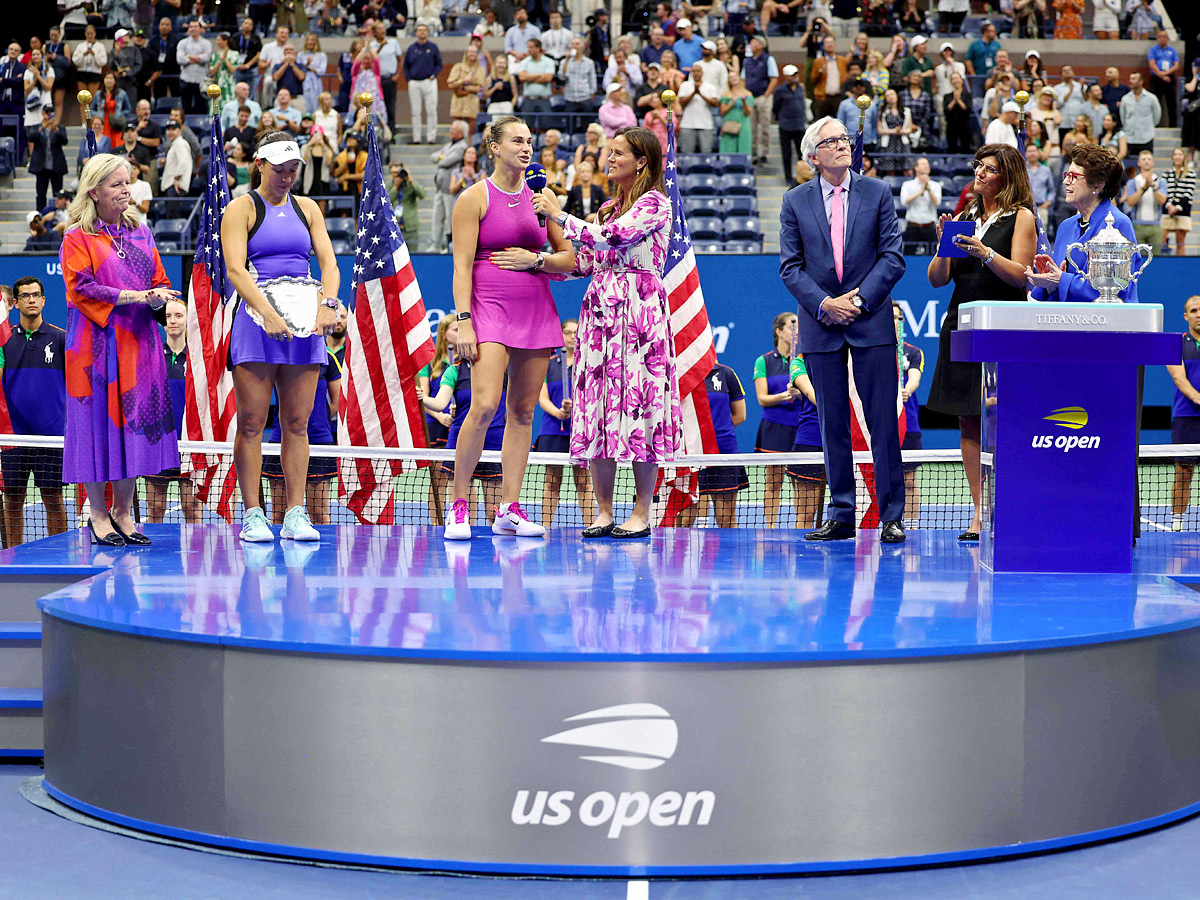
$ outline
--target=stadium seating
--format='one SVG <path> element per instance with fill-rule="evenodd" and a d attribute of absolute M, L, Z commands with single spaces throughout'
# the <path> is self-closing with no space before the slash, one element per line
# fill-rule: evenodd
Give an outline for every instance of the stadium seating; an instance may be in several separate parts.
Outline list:
<path fill-rule="evenodd" d="M 6 176 L 13 173 L 17 164 L 16 157 L 16 142 L 14 138 L 5 136 L 7 137 L 0 137 L 0 176 Z"/>
<path fill-rule="evenodd" d="M 756 180 L 754 174 L 729 174 L 720 176 L 718 188 L 718 192 L 727 195 L 756 195 Z"/>
<path fill-rule="evenodd" d="M 688 219 L 688 229 L 694 241 L 709 241 L 722 239 L 724 232 L 722 220 L 715 216 L 698 216 Z"/>
<path fill-rule="evenodd" d="M 726 240 L 756 240 L 761 241 L 762 235 L 760 221 L 756 216 L 731 216 L 724 220 L 724 236 Z"/>
<path fill-rule="evenodd" d="M 179 97 L 159 97 L 154 100 L 152 106 L 152 113 L 157 113 L 168 114 L 173 107 L 180 103 Z"/>
<path fill-rule="evenodd" d="M 699 174 L 695 175 L 679 175 L 679 185 L 680 191 L 683 196 L 703 194 L 712 195 L 719 193 L 720 178 L 713 174 Z"/>

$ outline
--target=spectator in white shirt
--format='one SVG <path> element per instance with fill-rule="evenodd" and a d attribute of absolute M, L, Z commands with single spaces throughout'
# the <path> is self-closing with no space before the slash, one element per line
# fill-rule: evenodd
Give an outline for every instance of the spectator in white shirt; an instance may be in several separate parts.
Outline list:
<path fill-rule="evenodd" d="M 942 185 L 931 177 L 931 166 L 926 158 L 922 157 L 917 159 L 913 167 L 914 178 L 904 183 L 901 188 L 900 199 L 902 204 L 906 209 L 906 220 L 905 237 L 906 242 L 926 244 L 935 240 L 936 234 L 937 211 L 942 199 Z"/>
<path fill-rule="evenodd" d="M 85 28 L 85 40 L 76 45 L 70 58 L 76 69 L 78 90 L 88 89 L 94 94 L 98 93 L 102 77 L 102 73 L 108 62 L 108 53 L 105 45 L 97 40 L 96 28 L 90 24 Z"/>
<path fill-rule="evenodd" d="M 262 89 L 260 104 L 266 109 L 274 103 L 276 85 L 269 76 L 274 70 L 276 66 L 284 62 L 284 51 L 289 45 L 290 29 L 285 25 L 281 25 L 275 29 L 275 42 L 265 44 L 259 54 L 258 72 Z"/>
<path fill-rule="evenodd" d="M 179 122 L 169 122 L 166 131 L 168 147 L 160 177 L 160 193 L 167 197 L 182 197 L 187 195 L 190 190 L 193 168 L 193 158 L 187 142 L 181 138 L 181 132 Z"/>
<path fill-rule="evenodd" d="M 719 106 L 719 94 L 715 88 L 704 81 L 704 70 L 698 61 L 691 69 L 691 78 L 682 84 L 678 93 L 678 100 L 683 110 L 679 123 L 680 151 L 687 153 L 712 153 L 714 144 L 714 122 L 712 109 Z"/>
<path fill-rule="evenodd" d="M 564 27 L 562 13 L 558 11 L 554 11 L 549 14 L 549 29 L 542 33 L 541 38 L 545 54 L 558 63 L 567 57 L 571 42 L 574 36 L 571 30 Z"/>
<path fill-rule="evenodd" d="M 724 96 L 728 91 L 728 70 L 725 64 L 715 56 L 717 47 L 713 41 L 705 40 L 701 46 L 702 58 L 697 64 L 701 66 L 704 76 L 704 83 L 712 87 L 717 93 L 717 97 Z"/>
<path fill-rule="evenodd" d="M 387 35 L 386 24 L 380 20 L 375 20 L 373 27 L 373 37 L 368 41 L 368 45 L 378 58 L 380 66 L 380 75 L 389 127 L 394 127 L 398 82 L 399 63 L 402 52 L 396 39 Z"/>
<path fill-rule="evenodd" d="M 934 87 L 933 96 L 940 114 L 942 110 L 942 101 L 945 96 L 952 92 L 951 77 L 956 71 L 966 81 L 966 69 L 964 63 L 955 59 L 953 45 L 948 42 L 941 44 L 941 61 L 934 67 Z"/>
<path fill-rule="evenodd" d="M 180 41 L 176 49 L 176 60 L 180 67 L 181 97 L 185 113 L 193 115 L 206 113 L 207 100 L 202 93 L 202 86 L 208 81 L 208 70 L 213 51 L 211 42 L 203 38 L 200 22 L 194 18 L 187 25 L 187 37 Z"/>
<path fill-rule="evenodd" d="M 483 37 L 505 37 L 505 30 L 502 24 L 497 21 L 496 16 L 496 11 L 490 8 L 484 12 L 484 18 L 474 26 L 471 34 Z"/>
<path fill-rule="evenodd" d="M 1020 107 L 1014 101 L 1007 101 L 1001 108 L 1000 115 L 989 123 L 985 137 L 985 144 L 1007 144 L 1015 148 L 1018 146 L 1016 127 L 1020 111 Z"/>

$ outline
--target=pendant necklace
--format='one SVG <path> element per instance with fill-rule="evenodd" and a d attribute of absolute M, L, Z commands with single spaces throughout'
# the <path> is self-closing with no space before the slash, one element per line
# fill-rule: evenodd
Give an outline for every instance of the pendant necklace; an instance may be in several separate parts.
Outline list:
<path fill-rule="evenodd" d="M 115 252 L 118 258 L 124 260 L 126 257 L 123 238 L 119 244 L 116 237 L 109 229 L 107 223 L 102 223 L 105 232 L 109 237 Z"/>

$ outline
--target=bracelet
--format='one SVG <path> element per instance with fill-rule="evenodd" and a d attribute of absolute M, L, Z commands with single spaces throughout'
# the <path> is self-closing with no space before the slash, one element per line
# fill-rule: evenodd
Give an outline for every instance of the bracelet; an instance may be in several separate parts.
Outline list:
<path fill-rule="evenodd" d="M 996 252 L 994 249 L 990 249 L 989 255 L 983 260 L 985 266 L 991 265 L 996 256 Z"/>
<path fill-rule="evenodd" d="M 564 212 L 560 212 L 553 220 L 560 228 L 564 226 L 568 215 Z"/>

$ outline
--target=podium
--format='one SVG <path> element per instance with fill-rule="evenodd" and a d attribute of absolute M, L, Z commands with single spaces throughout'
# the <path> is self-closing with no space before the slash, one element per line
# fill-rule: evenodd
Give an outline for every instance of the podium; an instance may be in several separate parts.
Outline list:
<path fill-rule="evenodd" d="M 959 307 L 959 330 L 951 335 L 951 359 L 983 364 L 982 503 L 981 562 L 996 572 L 1131 573 L 1138 438 L 1138 366 L 1181 363 L 1180 335 L 1162 333 L 1163 309 L 1159 304 L 1091 304 L 979 301 Z"/>

